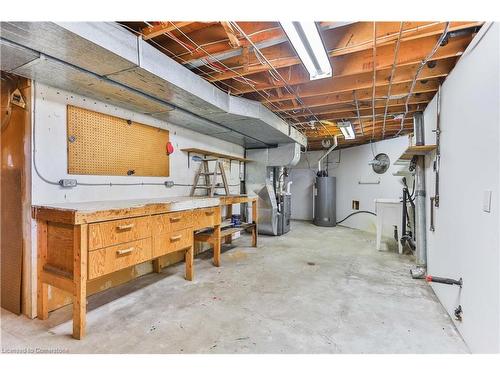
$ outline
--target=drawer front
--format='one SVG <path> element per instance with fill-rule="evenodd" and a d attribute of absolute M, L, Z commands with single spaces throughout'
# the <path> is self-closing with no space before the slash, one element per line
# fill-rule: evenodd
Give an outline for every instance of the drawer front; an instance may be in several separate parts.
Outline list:
<path fill-rule="evenodd" d="M 125 268 L 144 262 L 152 258 L 151 238 L 147 238 L 88 252 L 88 278 L 93 279 L 116 271 Z"/>
<path fill-rule="evenodd" d="M 91 224 L 89 226 L 89 250 L 92 250 L 119 244 L 145 238 L 151 236 L 151 223 L 149 215 L 148 217 L 143 217 L 110 221 L 106 222 Z"/>
<path fill-rule="evenodd" d="M 153 257 L 158 257 L 166 254 L 184 249 L 193 246 L 193 228 L 188 228 L 183 230 L 166 233 L 154 236 L 154 242 Z"/>
<path fill-rule="evenodd" d="M 193 216 L 194 230 L 220 225 L 221 221 L 220 207 L 212 207 L 210 208 L 198 209 L 193 212 Z"/>
<path fill-rule="evenodd" d="M 163 234 L 184 229 L 189 227 L 190 229 L 193 225 L 193 217 L 191 211 L 180 211 L 167 214 L 157 215 L 153 216 L 154 224 L 154 234 Z"/>

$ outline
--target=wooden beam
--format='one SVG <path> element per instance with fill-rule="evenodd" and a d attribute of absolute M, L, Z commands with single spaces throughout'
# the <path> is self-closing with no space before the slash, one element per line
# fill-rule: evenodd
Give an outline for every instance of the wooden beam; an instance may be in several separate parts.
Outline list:
<path fill-rule="evenodd" d="M 372 53 L 369 49 L 353 53 L 338 55 L 333 54 L 330 59 L 333 69 L 333 76 L 337 77 L 367 72 L 373 70 Z M 398 60 L 398 66 L 402 66 L 416 63 L 423 60 L 434 47 L 439 37 L 437 34 L 423 38 L 410 40 L 401 42 Z M 250 64 L 246 72 L 239 66 L 229 64 L 226 60 L 224 63 L 232 69 L 229 71 L 218 73 L 213 73 L 209 68 L 207 72 L 210 76 L 205 78 L 211 82 L 215 82 L 252 74 L 266 72 L 271 69 L 267 64 L 263 64 L 258 60 L 256 56 L 252 56 Z M 447 44 L 439 48 L 433 58 L 435 60 L 460 55 L 465 49 L 472 39 L 472 34 L 468 34 L 451 38 Z M 279 53 L 272 56 L 267 53 L 264 54 L 275 69 L 283 68 L 301 64 L 300 59 L 295 56 L 295 51 L 290 47 L 286 48 L 282 47 Z M 377 68 L 386 68 L 392 66 L 394 58 L 394 51 L 392 43 L 388 45 L 377 47 Z"/>
<path fill-rule="evenodd" d="M 316 126 L 316 129 L 304 129 L 303 132 L 308 138 L 308 141 L 318 139 L 328 138 L 330 133 L 338 135 L 342 134 L 339 128 L 335 125 Z M 400 128 L 401 120 L 393 119 L 386 119 L 386 129 Z M 362 121 L 365 134 L 366 136 L 368 131 L 372 132 L 373 124 L 372 120 Z M 353 127 L 357 136 L 361 134 L 361 130 L 358 121 L 351 121 Z M 375 121 L 375 131 L 382 131 L 383 123 L 383 119 L 381 118 Z M 409 126 L 413 124 L 413 115 L 408 115 L 405 119 L 404 126 Z"/>
<path fill-rule="evenodd" d="M 343 92 L 341 93 L 332 94 L 313 96 L 315 97 L 302 98 L 303 104 L 299 104 L 298 106 L 281 102 L 275 102 L 279 108 L 280 112 L 306 108 L 310 108 L 327 105 L 332 105 L 349 103 L 353 103 L 353 92 Z M 439 86 L 439 80 L 433 80 L 423 83 L 420 81 L 416 83 L 413 92 L 414 94 L 427 93 L 433 93 L 437 91 Z M 401 97 L 406 96 L 409 92 L 411 87 L 411 83 L 404 83 L 400 84 L 392 84 L 391 97 Z M 361 90 L 355 90 L 358 101 L 368 100 L 372 98 L 372 90 L 368 88 Z M 375 92 L 376 100 L 380 99 L 385 100 L 388 92 L 389 85 L 384 85 L 376 88 Z"/>
<path fill-rule="evenodd" d="M 149 26 L 141 30 L 144 40 L 148 40 L 163 34 L 176 30 L 177 28 L 181 28 L 190 24 L 194 22 L 171 22 L 167 21 L 165 22 L 161 22 L 155 25 Z"/>
<path fill-rule="evenodd" d="M 371 34 L 372 30 L 369 22 L 358 22 L 352 24 L 329 29 L 327 23 L 321 23 L 323 39 L 328 50 L 334 51 L 338 54 L 345 54 L 371 48 L 372 38 Z M 250 38 L 256 44 L 263 42 L 270 46 L 261 50 L 267 54 L 272 55 L 274 46 L 277 50 L 280 43 L 288 42 L 286 36 L 278 23 L 262 22 L 238 22 L 238 24 Z M 410 40 L 416 37 L 440 34 L 444 26 L 443 22 L 404 22 L 403 40 Z M 393 42 L 398 38 L 399 22 L 380 22 L 377 26 L 377 45 Z M 227 43 L 221 42 L 212 42 L 206 45 L 207 51 L 218 59 L 227 60 Z M 178 55 L 187 63 L 207 57 L 201 50 L 190 54 L 183 51 Z M 450 31 L 476 26 L 482 24 L 479 22 L 452 22 Z M 249 41 L 241 40 L 242 45 L 248 45 Z M 226 62 L 231 63 L 231 59 Z"/>
<path fill-rule="evenodd" d="M 346 120 L 357 121 L 357 114 L 355 110 L 354 111 L 350 111 L 333 113 L 317 116 L 319 121 L 335 121 Z M 390 117 L 404 113 L 406 111 L 406 107 L 403 105 L 398 105 L 394 106 L 388 106 L 387 116 Z M 367 108 L 360 111 L 360 116 L 363 122 L 371 119 L 372 113 L 372 108 Z M 418 111 L 422 111 L 424 109 L 424 105 L 415 105 L 408 105 L 408 112 L 411 113 Z M 377 117 L 385 114 L 385 106 L 380 106 L 375 108 L 375 113 Z M 297 123 L 290 123 L 294 126 L 308 126 L 309 122 L 307 121 Z"/>
<path fill-rule="evenodd" d="M 245 72 L 248 71 L 249 61 L 249 48 L 247 47 L 243 47 L 242 49 L 242 53 L 241 57 L 242 59 L 241 64 L 242 62 L 243 69 Z"/>
<path fill-rule="evenodd" d="M 237 48 L 241 47 L 241 44 L 233 28 L 230 23 L 231 22 L 221 21 L 220 23 L 224 29 L 226 33 L 229 40 L 229 43 L 232 48 Z"/>
<path fill-rule="evenodd" d="M 361 145 L 367 143 L 371 141 L 371 134 L 368 136 L 358 136 L 353 140 L 344 140 L 342 137 L 338 138 L 338 145 L 337 149 L 343 149 Z M 406 128 L 401 132 L 398 131 L 400 129 L 387 132 L 385 138 L 383 138 L 382 134 L 376 134 L 373 139 L 374 142 L 393 137 L 397 134 L 400 136 L 405 136 L 413 132 L 411 128 Z M 308 142 L 307 149 L 311 151 L 314 150 L 324 150 L 320 140 L 315 141 Z"/>
<path fill-rule="evenodd" d="M 314 108 L 311 112 L 315 115 L 319 115 L 336 113 L 347 112 L 347 111 L 351 112 L 356 113 L 356 110 L 354 104 L 348 105 L 343 104 L 334 106 L 331 105 L 322 107 L 318 107 Z M 431 93 L 425 93 L 417 95 L 411 97 L 408 104 L 426 104 L 431 101 L 434 95 Z M 290 113 L 285 117 L 289 119 L 303 117 L 307 118 L 311 117 L 311 113 L 309 111 L 301 110 L 297 113 Z M 389 101 L 389 107 L 397 106 L 401 106 L 405 104 L 406 99 L 394 99 Z M 378 100 L 374 108 L 385 108 L 385 101 L 379 102 Z M 371 103 L 368 105 L 364 104 L 360 105 L 360 109 L 371 109 L 372 107 Z"/>
<path fill-rule="evenodd" d="M 342 77 L 334 77 L 314 81 L 310 81 L 308 73 L 300 66 L 280 70 L 281 74 L 287 79 L 289 85 L 293 85 L 300 97 L 329 94 L 332 93 L 350 91 L 372 87 L 372 72 L 368 72 Z M 436 61 L 436 66 L 432 69 L 427 66 L 420 72 L 419 79 L 429 79 L 439 77 L 445 77 L 451 70 L 455 64 L 457 58 L 456 56 Z M 254 87 L 232 80 L 230 85 L 236 89 L 235 93 L 242 94 L 249 94 L 254 92 L 267 90 L 278 87 L 284 87 L 286 83 L 280 82 L 271 85 L 266 81 L 262 79 L 258 79 Z M 393 83 L 411 82 L 420 64 L 420 62 L 403 66 L 397 68 L 393 79 Z M 390 79 L 391 67 L 377 68 L 377 77 L 376 86 L 387 85 Z M 282 97 L 287 100 L 293 96 L 289 94 L 286 94 Z M 279 101 L 282 99 L 270 98 L 270 102 Z M 252 98 L 257 99 L 261 98 L 258 94 Z"/>
<path fill-rule="evenodd" d="M 172 57 L 184 65 L 198 60 L 207 58 L 206 52 L 212 55 L 216 58 L 222 60 L 226 59 L 225 55 L 229 52 L 234 52 L 234 50 L 228 46 L 227 40 L 227 36 L 224 29 L 220 27 L 219 21 L 202 30 L 196 30 L 188 35 L 196 44 L 203 46 L 203 50 L 188 52 L 174 42 L 169 41 L 167 47 L 174 55 Z M 282 38 L 282 30 L 277 22 L 238 22 L 238 25 L 244 30 L 246 34 L 251 36 L 251 40 L 255 43 L 272 40 L 276 38 Z M 240 39 L 240 45 L 248 47 L 250 43 L 244 39 Z"/>

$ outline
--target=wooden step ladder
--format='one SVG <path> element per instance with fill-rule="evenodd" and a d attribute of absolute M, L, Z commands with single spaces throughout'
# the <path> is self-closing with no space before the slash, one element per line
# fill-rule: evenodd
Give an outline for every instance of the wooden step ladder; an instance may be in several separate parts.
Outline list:
<path fill-rule="evenodd" d="M 223 160 L 218 158 L 206 158 L 206 157 L 201 160 L 200 166 L 196 174 L 193 186 L 191 190 L 191 196 L 195 195 L 196 190 L 202 189 L 206 191 L 206 196 L 213 197 L 216 189 L 225 189 L 225 195 L 229 195 L 229 188 L 226 176 L 223 165 Z M 210 160 L 215 162 L 215 167 L 213 172 L 210 172 L 209 168 L 209 164 Z M 217 176 L 222 176 L 222 186 L 217 184 Z M 205 185 L 198 185 L 202 176 L 204 177 Z"/>

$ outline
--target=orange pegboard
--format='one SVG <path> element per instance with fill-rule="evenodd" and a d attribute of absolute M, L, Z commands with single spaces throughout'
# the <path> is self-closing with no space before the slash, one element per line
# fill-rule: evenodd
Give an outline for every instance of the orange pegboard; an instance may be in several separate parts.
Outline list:
<path fill-rule="evenodd" d="M 166 151 L 166 146 L 169 140 L 169 131 L 90 110 L 68 105 L 67 110 L 67 135 L 68 173 L 81 175 L 140 176 L 157 176 L 165 177 L 169 176 L 169 157 Z M 135 171 L 131 175 L 130 171 Z"/>

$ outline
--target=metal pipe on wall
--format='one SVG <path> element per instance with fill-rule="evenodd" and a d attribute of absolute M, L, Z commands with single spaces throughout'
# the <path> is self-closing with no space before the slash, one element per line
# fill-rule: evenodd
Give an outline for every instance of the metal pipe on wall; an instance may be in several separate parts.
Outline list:
<path fill-rule="evenodd" d="M 426 209 L 425 172 L 425 156 L 421 155 L 417 155 L 416 158 L 417 158 L 415 174 L 415 194 L 416 216 L 415 228 L 416 236 L 416 268 L 410 271 L 413 278 L 421 278 L 425 277 L 427 260 L 426 227 Z M 416 139 L 416 145 L 425 145 L 424 132 L 424 127 L 423 112 L 417 112 L 414 116 L 414 132 Z"/>

